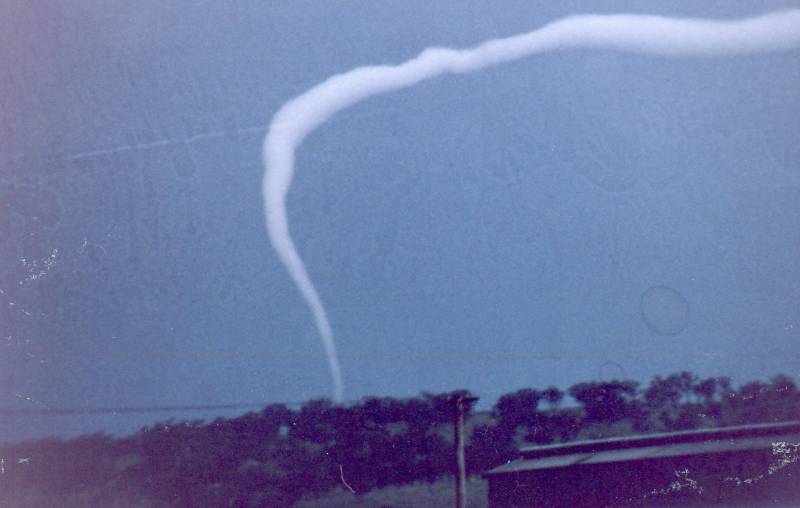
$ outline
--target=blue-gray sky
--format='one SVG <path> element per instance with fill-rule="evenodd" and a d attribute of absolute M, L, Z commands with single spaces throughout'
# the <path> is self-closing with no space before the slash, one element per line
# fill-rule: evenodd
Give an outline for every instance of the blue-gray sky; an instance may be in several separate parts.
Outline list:
<path fill-rule="evenodd" d="M 421 392 L 469 388 L 489 402 L 499 394 L 525 386 L 568 385 L 607 373 L 641 380 L 682 369 L 744 381 L 783 372 L 797 377 L 800 357 L 800 144 L 800 56 L 797 52 L 717 59 L 629 56 L 606 51 L 576 51 L 539 56 L 465 76 L 446 77 L 356 105 L 313 134 L 300 148 L 288 209 L 295 239 L 329 311 L 343 366 L 348 400 L 367 395 L 409 396 Z M 689 16 L 736 17 L 794 5 L 798 2 L 674 2 L 667 8 L 659 2 L 441 2 L 440 3 L 314 2 L 195 2 L 85 3 L 79 8 L 4 5 L 0 19 L 0 313 L 2 407 L 28 409 L 295 401 L 330 395 L 330 376 L 310 314 L 267 242 L 261 206 L 261 142 L 267 123 L 282 103 L 333 74 L 366 64 L 399 63 L 431 45 L 469 47 L 485 39 L 526 32 L 562 15 L 586 12 L 629 12 Z M 170 414 L 86 416 L 0 416 L 0 440 L 105 429 L 121 433 Z"/>

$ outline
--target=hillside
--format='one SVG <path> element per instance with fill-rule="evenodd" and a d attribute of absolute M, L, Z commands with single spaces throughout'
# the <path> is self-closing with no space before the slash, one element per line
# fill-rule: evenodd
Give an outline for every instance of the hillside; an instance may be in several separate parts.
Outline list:
<path fill-rule="evenodd" d="M 147 507 L 284 506 L 438 506 L 453 493 L 448 479 L 453 465 L 452 428 L 453 398 L 469 394 L 464 390 L 439 394 L 426 393 L 411 399 L 368 398 L 347 407 L 324 400 L 307 401 L 298 411 L 279 404 L 235 418 L 210 421 L 161 422 L 119 439 L 98 433 L 70 440 L 49 439 L 1 446 L 3 465 L 0 483 L 4 506 L 34 507 L 59 505 L 65 508 L 91 506 Z M 606 436 L 800 419 L 800 393 L 791 377 L 776 375 L 768 382 L 752 382 L 733 388 L 727 378 L 700 379 L 686 371 L 663 377 L 656 377 L 645 388 L 632 381 L 617 380 L 576 384 L 564 392 L 556 388 L 519 390 L 500 397 L 490 412 L 474 413 L 468 421 L 467 466 L 473 476 L 513 458 L 522 443 L 550 443 Z M 475 504 L 485 499 L 485 484 L 477 479 L 470 483 Z M 567 395 L 578 404 L 573 407 L 560 407 Z M 356 493 L 342 491 L 347 486 Z"/>

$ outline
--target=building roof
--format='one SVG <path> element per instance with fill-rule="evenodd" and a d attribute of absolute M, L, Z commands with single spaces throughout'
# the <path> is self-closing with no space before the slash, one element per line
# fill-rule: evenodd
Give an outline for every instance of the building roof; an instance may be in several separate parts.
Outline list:
<path fill-rule="evenodd" d="M 753 450 L 772 450 L 781 443 L 800 444 L 800 421 L 772 424 L 761 424 L 719 428 L 580 441 L 552 445 L 524 447 L 520 450 L 521 458 L 488 471 L 484 476 L 490 476 L 518 472 L 559 468 L 582 465 L 643 460 Z"/>

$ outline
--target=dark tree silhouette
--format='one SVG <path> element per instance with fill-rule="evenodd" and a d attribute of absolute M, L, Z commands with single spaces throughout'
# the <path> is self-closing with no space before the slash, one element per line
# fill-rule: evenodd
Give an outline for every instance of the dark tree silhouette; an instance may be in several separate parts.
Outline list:
<path fill-rule="evenodd" d="M 614 381 L 607 382 L 595 382 L 581 383 L 570 387 L 569 394 L 584 407 L 587 422 L 593 422 L 612 423 L 631 416 L 636 407 L 635 401 L 638 383 L 631 381 Z"/>

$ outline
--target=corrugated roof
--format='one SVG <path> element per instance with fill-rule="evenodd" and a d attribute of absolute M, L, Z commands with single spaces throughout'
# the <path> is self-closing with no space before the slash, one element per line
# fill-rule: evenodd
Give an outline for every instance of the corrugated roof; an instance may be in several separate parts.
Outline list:
<path fill-rule="evenodd" d="M 654 456 L 665 448 L 664 446 L 651 446 L 647 447 L 641 447 L 607 451 L 603 451 L 592 454 L 589 458 L 581 463 L 591 464 L 639 460 Z"/>
<path fill-rule="evenodd" d="M 485 474 L 489 475 L 529 470 L 548 469 L 571 466 L 589 458 L 591 454 L 586 453 L 584 454 L 574 454 L 548 457 L 532 460 L 523 459 L 513 461 L 493 469 Z"/>
<path fill-rule="evenodd" d="M 764 449 L 771 450 L 778 443 L 785 442 L 800 443 L 800 422 L 788 422 L 777 424 L 764 424 L 636 436 L 577 442 L 562 444 L 521 448 L 521 458 L 486 472 L 486 476 L 515 472 L 560 468 L 581 465 L 629 461 Z"/>

